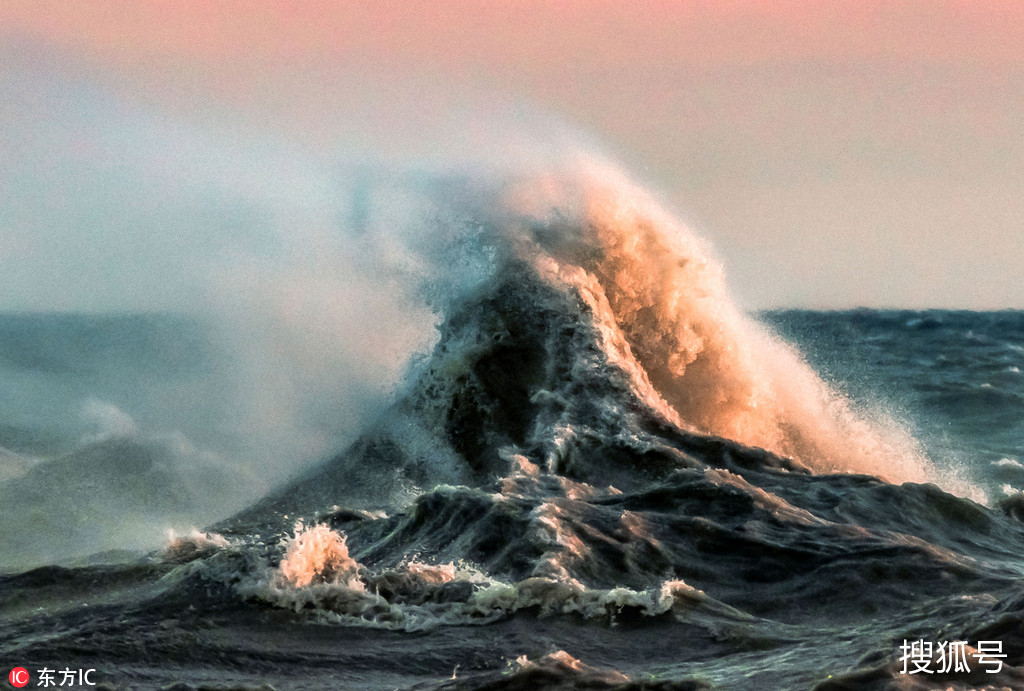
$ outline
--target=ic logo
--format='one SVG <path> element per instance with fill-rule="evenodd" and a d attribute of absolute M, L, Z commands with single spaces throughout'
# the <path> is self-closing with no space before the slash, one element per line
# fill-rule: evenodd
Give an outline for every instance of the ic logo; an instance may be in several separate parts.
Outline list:
<path fill-rule="evenodd" d="M 14 667 L 9 674 L 9 680 L 13 687 L 20 688 L 26 686 L 30 680 L 30 674 L 24 667 Z"/>

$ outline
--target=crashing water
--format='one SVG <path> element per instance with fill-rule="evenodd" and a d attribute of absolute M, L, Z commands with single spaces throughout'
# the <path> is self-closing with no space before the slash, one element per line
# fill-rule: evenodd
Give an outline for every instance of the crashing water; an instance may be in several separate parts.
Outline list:
<path fill-rule="evenodd" d="M 85 410 L 103 427 L 52 458 L 30 444 L 5 443 L 3 507 L 21 506 L 17 535 L 31 535 L 37 521 L 54 523 L 35 538 L 5 536 L 0 638 L 6 657 L 26 667 L 89 666 L 114 686 L 158 688 L 177 682 L 301 688 L 720 688 L 724 689 L 1021 687 L 1024 682 L 1023 495 L 1015 487 L 1024 441 L 1017 426 L 993 434 L 994 416 L 1018 424 L 1023 387 L 1024 321 L 1020 314 L 772 313 L 757 322 L 736 308 L 704 243 L 613 170 L 590 162 L 571 170 L 501 177 L 445 177 L 418 186 L 431 200 L 432 235 L 405 238 L 415 259 L 410 270 L 438 322 L 436 341 L 425 356 L 413 359 L 391 402 L 341 451 L 302 470 L 245 507 L 227 505 L 234 463 L 199 447 L 146 436 L 119 407 L 93 400 Z M 997 675 L 970 656 L 971 673 L 901 675 L 900 645 L 907 640 L 1001 642 L 1007 659 Z M 192 512 L 210 525 L 202 531 L 180 528 L 161 548 L 144 555 L 86 553 L 117 546 L 144 549 L 153 539 L 143 530 L 130 545 L 118 531 L 141 520 L 161 530 Z M 47 490 L 61 494 L 61 476 L 99 484 L 78 513 L 24 514 Z M 871 405 L 864 380 L 876 383 L 902 377 L 908 397 Z M 107 541 L 73 554 L 74 543 L 92 527 Z M 3 365 L 27 376 L 39 363 L 17 361 L 11 346 Z M 777 332 L 803 343 L 824 380 Z M 886 408 L 921 410 L 898 424 Z M 34 549 L 48 565 L 25 571 Z M 939 434 L 939 417 L 964 427 Z"/>

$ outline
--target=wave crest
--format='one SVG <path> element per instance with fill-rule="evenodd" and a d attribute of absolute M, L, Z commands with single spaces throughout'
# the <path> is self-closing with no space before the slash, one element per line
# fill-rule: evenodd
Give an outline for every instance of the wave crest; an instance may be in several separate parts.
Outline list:
<path fill-rule="evenodd" d="M 723 437 L 797 460 L 818 472 L 863 472 L 894 481 L 925 481 L 931 468 L 918 443 L 893 421 L 862 413 L 844 396 L 824 383 L 793 348 L 742 313 L 728 292 L 722 270 L 703 241 L 663 209 L 649 195 L 606 166 L 587 161 L 567 173 L 548 173 L 505 182 L 480 208 L 487 219 L 486 227 L 498 229 L 499 256 L 526 263 L 539 276 L 582 298 L 595 325 L 608 361 L 630 375 L 636 392 L 663 417 L 685 429 Z"/>

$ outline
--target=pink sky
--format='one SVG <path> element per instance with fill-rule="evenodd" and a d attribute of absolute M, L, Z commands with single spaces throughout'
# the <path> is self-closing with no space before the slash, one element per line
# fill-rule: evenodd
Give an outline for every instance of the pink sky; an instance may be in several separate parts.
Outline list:
<path fill-rule="evenodd" d="M 222 109 L 274 127 L 298 129 L 313 142 L 346 128 L 380 138 L 404 120 L 434 126 L 462 98 L 495 97 L 551 111 L 593 135 L 713 239 L 741 298 L 751 306 L 778 304 L 1024 307 L 1024 37 L 1024 3 L 1015 1 L 805 2 L 613 2 L 600 0 L 451 2 L 81 2 L 8 0 L 0 5 L 0 27 L 11 36 L 30 37 L 80 59 L 81 69 L 136 102 L 187 118 Z"/>
<path fill-rule="evenodd" d="M 720 64 L 815 58 L 838 60 L 882 59 L 996 63 L 1021 62 L 1020 33 L 1024 7 L 1013 0 L 922 1 L 918 2 L 814 1 L 614 2 L 606 0 L 503 0 L 436 2 L 397 0 L 381 2 L 215 2 L 159 0 L 117 1 L 8 0 L 0 8 L 3 26 L 130 62 L 142 56 L 171 56 L 204 62 L 230 60 L 318 60 L 370 55 L 381 59 L 428 60 L 446 68 L 473 64 L 543 71 L 567 57 L 587 55 L 591 63 Z"/>

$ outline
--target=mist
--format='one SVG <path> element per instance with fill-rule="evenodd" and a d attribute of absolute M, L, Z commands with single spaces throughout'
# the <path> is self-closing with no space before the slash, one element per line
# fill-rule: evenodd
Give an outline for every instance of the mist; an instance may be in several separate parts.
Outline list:
<path fill-rule="evenodd" d="M 0 212 L 0 307 L 5 313 L 66 315 L 35 348 L 40 354 L 33 378 L 7 373 L 2 408 L 9 431 L 2 441 L 5 474 L 38 489 L 37 503 L 9 521 L 8 558 L 57 561 L 115 545 L 147 548 L 159 543 L 169 527 L 181 531 L 230 514 L 308 464 L 337 452 L 388 403 L 411 355 L 430 347 L 436 315 L 418 295 L 418 268 L 396 238 L 410 231 L 412 195 L 383 197 L 371 187 L 386 179 L 364 155 L 354 159 L 338 147 L 314 153 L 278 131 L 230 127 L 230 118 L 197 122 L 133 103 L 50 55 L 43 65 L 18 55 L 8 61 L 0 79 L 3 202 Z M 97 464 L 112 464 L 118 476 L 136 475 L 180 489 L 179 507 L 145 506 L 145 497 L 117 491 L 117 481 L 91 496 L 74 495 L 84 473 L 97 474 Z M 85 540 L 59 506 L 71 506 L 95 525 Z M 134 331 L 115 321 L 129 315 L 156 315 Z M 59 437 L 40 439 L 31 429 L 62 429 Z M 48 521 L 20 524 L 36 514 L 50 515 Z M 113 324 L 115 335 L 105 338 L 94 333 Z M 64 370 L 59 381 L 46 374 L 56 368 Z M 392 237 L 372 226 L 387 222 Z M 20 358 L 11 339 L 7 354 Z M 62 348 L 81 357 L 60 357 Z"/>
<path fill-rule="evenodd" d="M 169 529 L 182 532 L 226 516 L 312 464 L 338 453 L 384 410 L 437 339 L 436 325 L 446 304 L 486 278 L 488 251 L 464 203 L 473 183 L 554 164 L 576 151 L 585 138 L 545 113 L 482 98 L 449 112 L 442 127 L 424 130 L 418 118 L 397 126 L 417 88 L 389 95 L 382 112 L 395 112 L 393 137 L 363 136 L 341 127 L 314 147 L 299 122 L 262 123 L 256 111 L 216 108 L 214 102 L 185 114 L 128 96 L 127 87 L 95 78 L 86 66 L 45 45 L 22 43 L 9 51 L 0 82 L 0 136 L 7 154 L 0 163 L 5 198 L 0 225 L 0 310 L 9 315 L 55 315 L 56 321 L 33 346 L 51 360 L 31 365 L 40 376 L 8 375 L 8 390 L 0 404 L 10 429 L 1 440 L 5 474 L 27 486 L 50 483 L 37 513 L 65 502 L 95 525 L 87 539 L 63 526 L 72 519 L 56 511 L 32 539 L 5 549 L 53 562 L 115 545 L 148 548 Z M 95 497 L 67 498 L 82 477 L 106 462 L 115 475 L 136 474 L 157 486 L 168 483 L 180 489 L 177 506 L 153 513 L 139 497 L 109 489 Z M 59 380 L 46 375 L 47 369 L 63 369 Z M 22 358 L 11 340 L 8 356 Z"/>

